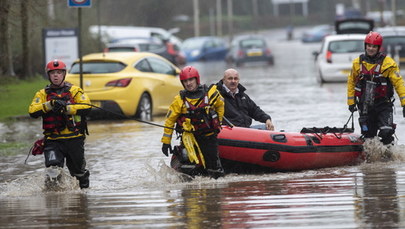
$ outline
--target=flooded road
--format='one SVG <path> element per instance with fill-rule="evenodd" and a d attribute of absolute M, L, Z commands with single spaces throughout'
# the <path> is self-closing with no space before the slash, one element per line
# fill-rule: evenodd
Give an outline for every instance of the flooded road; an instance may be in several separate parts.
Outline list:
<path fill-rule="evenodd" d="M 190 182 L 184 182 L 168 167 L 169 159 L 162 154 L 160 140 L 163 129 L 132 120 L 92 121 L 88 124 L 90 133 L 86 141 L 86 154 L 90 177 L 90 189 L 79 190 L 74 181 L 67 179 L 63 190 L 55 192 L 44 192 L 43 156 L 31 156 L 24 165 L 30 143 L 41 135 L 40 120 L 22 120 L 15 123 L 0 124 L 0 138 L 2 142 L 15 141 L 27 142 L 27 150 L 4 155 L 0 159 L 0 228 L 312 228 L 405 228 L 405 172 L 402 156 L 405 152 L 405 122 L 397 99 L 394 120 L 397 124 L 397 134 L 396 159 L 388 162 L 365 163 L 360 165 L 289 173 L 277 173 L 261 175 L 241 175 L 231 174 L 221 179 L 198 178 Z M 247 88 L 247 92 L 261 108 L 271 115 L 276 129 L 296 132 L 305 127 L 343 127 L 350 115 L 346 103 L 346 84 L 334 84 L 318 85 L 315 80 L 312 51 L 319 49 L 319 44 L 302 45 L 298 40 L 286 41 L 282 30 L 268 35 L 275 58 L 275 66 L 256 64 L 239 68 L 242 84 Z M 223 63 L 199 63 L 193 65 L 199 69 L 204 83 L 218 82 L 227 66 Z M 153 122 L 163 124 L 164 117 L 155 117 Z M 357 116 L 354 128 L 358 131 Z"/>

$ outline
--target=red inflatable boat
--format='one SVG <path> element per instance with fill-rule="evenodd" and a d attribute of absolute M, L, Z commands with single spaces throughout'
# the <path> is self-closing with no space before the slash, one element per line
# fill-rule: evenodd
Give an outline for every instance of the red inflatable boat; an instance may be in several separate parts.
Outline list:
<path fill-rule="evenodd" d="M 280 132 L 238 127 L 224 126 L 218 136 L 219 145 L 218 149 L 222 165 L 226 173 L 261 173 L 283 171 L 296 171 L 350 165 L 354 165 L 364 161 L 363 144 L 363 139 L 357 134 L 353 133 L 353 129 L 347 128 L 326 127 L 322 128 L 303 128 L 299 133 L 289 132 Z M 171 161 L 171 167 L 178 171 L 192 176 L 199 175 L 204 175 L 204 171 L 200 165 L 196 165 L 188 161 L 187 152 L 182 146 L 175 146 Z"/>
<path fill-rule="evenodd" d="M 362 143 L 363 141 L 358 134 L 353 133 L 353 129 L 331 128 L 327 127 L 321 128 L 303 128 L 300 133 L 270 131 L 248 128 L 224 126 L 218 136 L 220 157 L 224 168 L 227 173 L 233 172 L 246 173 L 264 171 L 295 171 L 357 164 L 364 160 Z"/>

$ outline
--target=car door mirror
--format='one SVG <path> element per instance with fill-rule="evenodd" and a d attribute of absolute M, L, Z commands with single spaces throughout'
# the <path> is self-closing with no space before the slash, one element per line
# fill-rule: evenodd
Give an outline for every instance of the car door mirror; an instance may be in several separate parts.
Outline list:
<path fill-rule="evenodd" d="M 174 76 L 178 76 L 180 73 L 181 72 L 180 69 L 176 69 L 178 68 L 174 69 L 173 74 Z"/>
<path fill-rule="evenodd" d="M 313 51 L 312 54 L 314 57 L 315 62 L 316 61 L 318 56 L 318 55 L 321 53 L 317 51 Z"/>

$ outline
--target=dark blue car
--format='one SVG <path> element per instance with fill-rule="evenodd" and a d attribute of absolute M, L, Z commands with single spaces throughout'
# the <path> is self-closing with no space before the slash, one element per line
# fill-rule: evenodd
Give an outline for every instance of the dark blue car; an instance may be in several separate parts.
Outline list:
<path fill-rule="evenodd" d="M 228 50 L 226 43 L 220 38 L 212 36 L 206 36 L 202 37 L 195 37 L 189 38 L 184 41 L 182 45 L 182 50 L 186 56 L 186 62 L 203 61 L 220 60 L 224 60 Z"/>
<path fill-rule="evenodd" d="M 316 26 L 307 31 L 306 31 L 302 34 L 301 41 L 305 43 L 314 42 L 321 42 L 325 36 L 329 35 L 333 33 L 333 29 L 332 26 L 328 25 L 319 25 L 317 26 Z"/>

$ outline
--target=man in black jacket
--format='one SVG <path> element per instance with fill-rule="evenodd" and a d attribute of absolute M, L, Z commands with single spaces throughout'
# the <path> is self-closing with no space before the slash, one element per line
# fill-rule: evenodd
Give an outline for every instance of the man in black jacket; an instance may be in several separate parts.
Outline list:
<path fill-rule="evenodd" d="M 258 106 L 255 103 L 245 92 L 246 88 L 239 84 L 240 79 L 239 74 L 236 70 L 231 68 L 226 70 L 223 77 L 217 84 L 217 88 L 225 100 L 225 116 L 230 122 L 236 126 L 243 127 L 250 127 L 252 123 L 252 119 L 264 123 L 267 130 L 274 130 L 274 128 L 270 115 L 267 114 Z"/>

